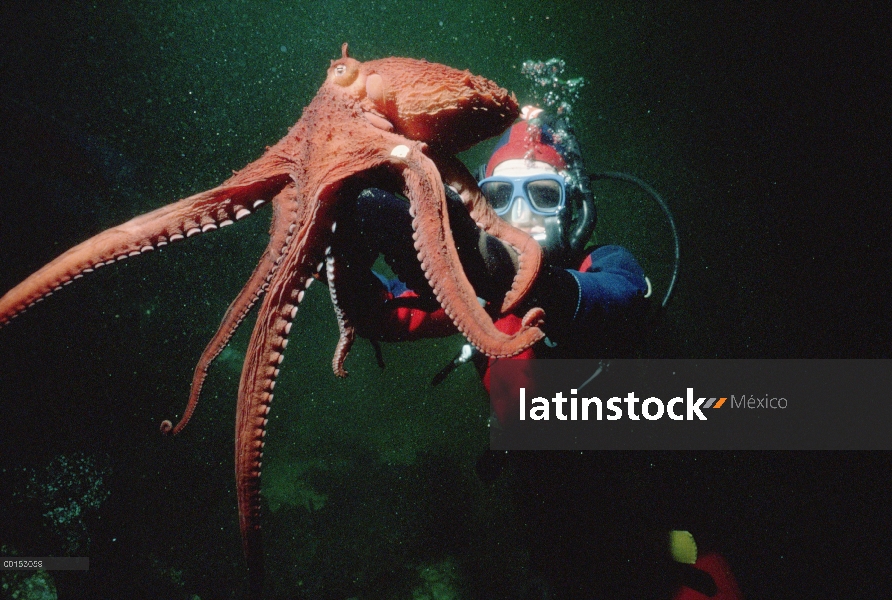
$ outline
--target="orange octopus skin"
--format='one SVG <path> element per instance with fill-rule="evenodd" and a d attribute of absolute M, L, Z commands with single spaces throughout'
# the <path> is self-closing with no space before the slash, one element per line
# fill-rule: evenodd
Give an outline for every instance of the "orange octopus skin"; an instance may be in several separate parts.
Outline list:
<path fill-rule="evenodd" d="M 337 375 L 344 376 L 343 364 L 355 333 L 337 303 L 337 257 L 329 254 L 338 203 L 351 198 L 338 192 L 347 181 L 393 188 L 394 174 L 404 184 L 396 189 L 409 199 L 419 260 L 437 298 L 459 330 L 478 348 L 490 356 L 514 356 L 544 337 L 538 326 L 545 315 L 538 307 L 526 313 L 521 331 L 510 337 L 496 329 L 463 272 L 451 234 L 445 201 L 444 181 L 458 189 L 477 222 L 518 251 L 520 269 L 501 309 L 510 310 L 526 293 L 538 273 L 542 254 L 534 240 L 500 220 L 483 200 L 472 177 L 453 155 L 505 130 L 519 114 L 515 97 L 483 77 L 426 61 L 393 57 L 361 63 L 349 57 L 344 43 L 341 58 L 332 62 L 324 84 L 287 135 L 262 155 L 219 186 L 158 209 L 107 230 L 68 250 L 0 298 L 0 328 L 26 309 L 93 270 L 193 235 L 223 227 L 251 214 L 266 201 L 273 204 L 270 241 L 253 274 L 232 304 L 196 367 L 187 409 L 176 427 L 165 421 L 162 431 L 176 433 L 184 427 L 195 408 L 207 370 L 256 301 L 263 297 L 242 371 L 237 401 L 235 459 L 239 519 L 252 596 L 260 596 L 264 574 L 260 526 L 260 476 L 264 434 L 275 384 L 293 319 L 306 289 L 316 277 L 328 280 L 341 332 L 332 367 Z"/>

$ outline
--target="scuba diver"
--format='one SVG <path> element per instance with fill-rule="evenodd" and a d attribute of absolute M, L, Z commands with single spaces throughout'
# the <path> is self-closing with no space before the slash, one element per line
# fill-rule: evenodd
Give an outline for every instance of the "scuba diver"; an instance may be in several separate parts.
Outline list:
<path fill-rule="evenodd" d="M 545 310 L 544 340 L 514 358 L 619 358 L 633 356 L 654 310 L 651 283 L 632 253 L 618 245 L 588 246 L 598 218 L 590 179 L 609 178 L 635 183 L 656 200 L 667 215 L 676 242 L 675 267 L 659 308 L 666 307 L 676 280 L 678 265 L 677 233 L 668 208 L 656 192 L 639 179 L 619 173 L 586 173 L 575 135 L 566 120 L 527 105 L 518 121 L 504 134 L 478 176 L 482 193 L 500 218 L 529 234 L 543 249 L 543 265 L 528 295 L 515 312 L 495 318 L 495 327 L 509 335 L 519 330 L 523 313 L 535 305 Z M 547 581 L 546 588 L 530 591 L 538 597 L 571 598 L 631 593 L 628 597 L 643 598 L 742 600 L 733 575 L 721 555 L 709 553 L 698 556 L 693 536 L 685 531 L 672 531 L 658 518 L 638 515 L 629 505 L 641 502 L 634 490 L 627 495 L 611 482 L 611 467 L 600 454 L 512 453 L 518 512 L 530 534 L 531 560 Z M 403 341 L 455 335 L 459 331 L 437 302 L 419 266 L 407 201 L 375 187 L 357 191 L 357 202 L 346 204 L 332 246 L 338 250 L 341 271 L 348 271 L 338 296 L 360 336 L 376 341 Z M 484 304 L 498 306 L 511 287 L 518 266 L 515 251 L 475 225 L 457 192 L 445 188 L 450 225 L 466 275 Z M 491 360 L 467 345 L 432 381 L 435 386 L 460 365 L 473 361 L 488 392 Z M 478 476 L 486 484 L 501 476 L 508 454 L 489 451 L 477 463 Z M 372 272 L 372 265 L 380 254 L 398 277 L 389 279 Z M 498 426 L 517 407 L 494 405 L 491 426 Z M 384 365 L 376 344 L 379 364 Z"/>
<path fill-rule="evenodd" d="M 545 311 L 545 340 L 518 355 L 517 359 L 539 358 L 626 357 L 633 354 L 649 312 L 650 284 L 638 262 L 627 249 L 614 245 L 586 248 L 597 223 L 597 212 L 576 139 L 566 120 L 549 116 L 539 108 L 525 107 L 521 119 L 504 134 L 481 173 L 480 189 L 497 214 L 535 239 L 543 249 L 543 265 L 535 282 L 517 313 L 537 305 Z M 400 341 L 455 335 L 456 328 L 435 299 L 418 263 L 407 202 L 381 189 L 367 189 L 359 194 L 351 215 L 339 215 L 338 222 L 349 221 L 349 227 L 341 227 L 333 245 L 339 248 L 341 268 L 352 272 L 348 280 L 352 286 L 340 300 L 346 306 L 359 335 L 375 341 Z M 468 278 L 483 302 L 497 306 L 510 288 L 518 265 L 514 250 L 478 228 L 456 192 L 446 187 L 448 215 L 458 253 Z M 433 379 L 436 386 L 457 366 L 473 360 L 489 389 L 488 361 L 469 345 Z M 380 253 L 399 278 L 370 277 L 371 265 Z M 521 319 L 513 313 L 495 318 L 496 328 L 511 335 L 520 328 Z M 511 407 L 495 406 L 496 419 L 503 420 Z"/>

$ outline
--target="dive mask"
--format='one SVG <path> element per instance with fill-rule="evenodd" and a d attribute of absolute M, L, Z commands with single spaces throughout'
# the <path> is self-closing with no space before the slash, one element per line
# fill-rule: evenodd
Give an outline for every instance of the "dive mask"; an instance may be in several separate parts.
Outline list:
<path fill-rule="evenodd" d="M 480 189 L 490 205 L 499 216 L 503 216 L 507 214 L 518 199 L 525 201 L 531 211 L 536 214 L 547 216 L 553 216 L 560 212 L 566 201 L 565 179 L 558 175 L 548 173 L 514 177 L 497 175 L 485 178 L 479 182 Z"/>

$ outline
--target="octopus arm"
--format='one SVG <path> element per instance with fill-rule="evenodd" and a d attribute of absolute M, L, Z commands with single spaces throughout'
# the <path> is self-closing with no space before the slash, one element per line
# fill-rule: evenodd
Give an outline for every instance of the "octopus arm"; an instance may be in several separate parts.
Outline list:
<path fill-rule="evenodd" d="M 433 161 L 422 153 L 417 144 L 402 160 L 405 194 L 409 199 L 413 222 L 415 245 L 422 268 L 439 302 L 460 331 L 474 346 L 491 357 L 507 357 L 516 355 L 543 338 L 544 334 L 538 326 L 545 314 L 540 308 L 531 309 L 523 316 L 521 329 L 513 335 L 508 335 L 497 330 L 488 314 L 479 304 L 476 293 L 463 271 L 451 233 L 441 177 Z"/>
<path fill-rule="evenodd" d="M 34 273 L 0 298 L 0 326 L 4 325 L 21 312 L 84 275 L 113 262 L 141 254 L 180 239 L 226 226 L 250 214 L 287 183 L 287 175 L 258 180 L 241 177 L 237 174 L 221 186 L 192 196 L 137 217 L 101 233 L 70 249 Z"/>
<path fill-rule="evenodd" d="M 260 514 L 260 480 L 264 438 L 276 381 L 288 342 L 291 325 L 307 289 L 319 272 L 325 254 L 319 247 L 329 243 L 332 222 L 325 209 L 317 202 L 312 210 L 301 208 L 307 215 L 298 215 L 294 241 L 287 247 L 284 259 L 273 274 L 259 311 L 246 356 L 239 387 L 236 416 L 235 451 L 235 468 L 240 527 L 252 592 L 258 596 L 263 577 L 263 559 Z"/>
<path fill-rule="evenodd" d="M 505 313 L 514 309 L 530 290 L 541 268 L 542 260 L 542 250 L 538 243 L 522 231 L 512 226 L 497 215 L 486 200 L 472 175 L 459 160 L 451 156 L 435 157 L 435 162 L 445 183 L 457 190 L 475 222 L 489 234 L 509 245 L 518 253 L 518 269 L 510 289 L 503 300 L 500 312 Z"/>
<path fill-rule="evenodd" d="M 241 377 L 237 401 L 235 445 L 235 469 L 240 527 L 244 552 L 248 567 L 252 590 L 262 585 L 263 573 L 263 558 L 260 513 L 261 509 L 260 484 L 264 439 L 276 380 L 292 322 L 305 286 L 313 281 L 309 272 L 293 278 L 280 270 L 270 282 L 271 288 L 262 303 L 249 345 Z"/>
<path fill-rule="evenodd" d="M 256 302 L 262 295 L 274 271 L 281 261 L 293 236 L 295 225 L 287 225 L 288 221 L 294 219 L 293 208 L 296 198 L 295 185 L 291 183 L 281 190 L 272 200 L 273 212 L 270 229 L 270 240 L 265 251 L 250 277 L 238 295 L 229 306 L 217 331 L 203 352 L 196 366 L 187 406 L 179 422 L 174 427 L 170 421 L 161 422 L 161 431 L 166 434 L 177 435 L 187 425 L 197 406 L 198 400 L 211 363 L 229 343 L 233 334 Z"/>
<path fill-rule="evenodd" d="M 339 377 L 345 377 L 349 374 L 344 367 L 347 355 L 352 347 L 356 337 L 356 328 L 339 301 L 339 280 L 341 276 L 339 272 L 339 262 L 334 254 L 328 253 L 326 257 L 326 277 L 330 295 L 339 328 L 339 339 L 332 360 L 332 369 L 334 374 Z"/>

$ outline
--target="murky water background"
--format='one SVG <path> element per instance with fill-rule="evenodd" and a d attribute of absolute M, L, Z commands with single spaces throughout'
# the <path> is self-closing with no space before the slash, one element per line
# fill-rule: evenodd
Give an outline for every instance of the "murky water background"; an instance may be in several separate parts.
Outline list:
<path fill-rule="evenodd" d="M 215 185 L 281 137 L 313 96 L 344 40 L 359 61 L 393 55 L 425 58 L 491 77 L 527 103 L 536 96 L 520 70 L 524 60 L 564 59 L 568 77 L 585 77 L 572 118 L 590 169 L 624 171 L 645 179 L 667 198 L 681 230 L 683 260 L 678 292 L 646 351 L 657 357 L 889 357 L 888 248 L 888 62 L 883 24 L 868 6 L 846 11 L 806 3 L 778 8 L 695 2 L 653 8 L 649 3 L 355 2 L 9 3 L 0 8 L 0 150 L 0 289 L 6 290 L 70 246 L 137 214 Z M 359 342 L 348 361 L 349 379 L 335 380 L 328 364 L 338 334 L 326 292 L 316 285 L 301 308 L 277 390 L 263 467 L 269 598 L 533 598 L 551 577 L 610 580 L 617 557 L 635 553 L 634 538 L 610 537 L 617 545 L 591 543 L 602 531 L 684 525 L 728 557 L 748 598 L 873 596 L 886 585 L 890 494 L 887 453 L 610 453 L 509 468 L 493 485 L 480 482 L 473 465 L 488 445 L 486 396 L 470 367 L 433 389 L 428 381 L 462 345 L 460 338 L 385 346 L 386 370 L 379 371 L 368 343 Z M 157 424 L 182 412 L 195 361 L 265 246 L 269 214 L 262 213 L 235 226 L 103 269 L 33 309 L 0 332 L 0 514 L 0 554 L 59 555 L 67 548 L 92 557 L 89 573 L 52 573 L 59 597 L 241 598 L 245 576 L 238 534 L 232 468 L 233 405 L 249 324 L 215 364 L 195 418 L 178 439 L 161 439 Z M 599 183 L 599 241 L 631 247 L 658 287 L 669 277 L 671 240 L 658 208 L 632 188 Z M 568 499 L 600 516 L 575 528 L 532 518 L 536 504 Z M 572 546 L 593 548 L 595 558 L 583 564 L 560 553 Z M 487 157 L 490 143 L 463 156 L 472 169 Z M 543 560 L 542 531 L 553 531 L 554 560 Z M 100 480 L 102 488 L 72 510 L 70 500 Z M 29 495 L 67 473 L 69 488 Z"/>

